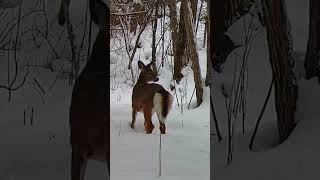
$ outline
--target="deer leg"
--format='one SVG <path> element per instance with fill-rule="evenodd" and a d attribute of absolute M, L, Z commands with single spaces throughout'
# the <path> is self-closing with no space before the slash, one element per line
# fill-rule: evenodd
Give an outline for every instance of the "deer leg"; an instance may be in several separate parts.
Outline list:
<path fill-rule="evenodd" d="M 151 134 L 153 130 L 154 126 L 152 123 L 152 114 L 151 110 L 145 110 L 144 113 L 145 122 L 144 122 L 146 133 L 147 134 Z"/>
<path fill-rule="evenodd" d="M 134 108 L 132 108 L 132 117 L 131 128 L 134 129 L 135 129 L 135 125 L 137 110 Z"/>
<path fill-rule="evenodd" d="M 71 170 L 71 179 L 74 180 L 84 180 L 86 168 L 87 166 L 87 159 L 86 159 L 79 153 L 72 151 L 72 155 Z"/>
<path fill-rule="evenodd" d="M 160 130 L 161 134 L 165 134 L 166 132 L 166 128 L 165 123 L 160 122 Z"/>
<path fill-rule="evenodd" d="M 157 115 L 160 125 L 159 129 L 160 129 L 161 134 L 165 134 L 166 128 L 164 119 L 162 115 L 162 112 L 158 111 L 157 110 Z"/>

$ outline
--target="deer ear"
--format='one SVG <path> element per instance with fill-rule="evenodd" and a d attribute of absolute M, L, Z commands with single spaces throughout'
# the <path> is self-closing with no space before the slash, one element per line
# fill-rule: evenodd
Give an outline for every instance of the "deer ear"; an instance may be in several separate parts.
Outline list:
<path fill-rule="evenodd" d="M 146 67 L 154 69 L 153 68 L 153 66 L 151 66 L 155 63 L 154 62 L 150 62 Z"/>
<path fill-rule="evenodd" d="M 145 65 L 140 61 L 138 61 L 138 65 L 139 69 L 143 71 L 145 67 Z"/>

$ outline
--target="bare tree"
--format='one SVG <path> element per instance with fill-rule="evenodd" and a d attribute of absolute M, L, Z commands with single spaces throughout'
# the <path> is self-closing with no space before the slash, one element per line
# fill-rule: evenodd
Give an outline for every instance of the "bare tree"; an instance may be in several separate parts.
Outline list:
<path fill-rule="evenodd" d="M 275 105 L 278 119 L 279 141 L 281 143 L 286 140 L 292 131 L 295 125 L 295 118 L 294 116 L 296 107 L 297 93 L 297 89 L 298 89 L 293 71 L 294 61 L 292 55 L 292 38 L 290 32 L 290 24 L 287 17 L 286 10 L 286 5 L 284 0 L 262 0 L 262 4 L 264 17 L 266 25 L 267 34 L 270 59 L 274 79 L 275 93 Z"/>
<path fill-rule="evenodd" d="M 178 32 L 173 32 L 172 36 L 173 35 L 175 35 L 178 37 L 173 39 L 174 47 L 174 73 L 173 78 L 178 84 L 183 77 L 181 73 L 181 71 L 186 64 L 187 64 L 184 58 L 186 54 L 184 53 L 187 51 L 186 46 L 186 41 L 185 41 L 187 37 L 185 21 L 185 16 L 189 15 L 191 15 L 187 13 L 191 13 L 192 15 L 191 22 L 192 20 L 192 26 L 195 26 L 196 21 L 197 7 L 198 0 L 187 0 L 188 3 L 190 3 L 190 8 L 192 12 L 189 12 L 189 9 L 181 8 L 180 9 L 180 16 L 179 21 Z M 176 20 L 176 14 L 175 10 L 176 2 L 175 0 L 171 0 L 169 5 L 170 9 L 170 13 L 172 22 L 172 28 L 175 28 Z"/>
<path fill-rule="evenodd" d="M 154 13 L 155 18 L 153 26 L 152 39 L 152 61 L 151 59 L 152 65 L 154 70 L 157 70 L 156 65 L 156 48 L 157 50 L 156 43 L 156 36 L 158 24 L 158 20 L 157 16 L 158 18 L 159 4 L 159 0 L 157 0 L 155 4 L 155 10 L 154 8 L 155 15 Z"/>
<path fill-rule="evenodd" d="M 223 37 L 225 32 L 225 18 L 224 20 L 225 14 L 225 8 L 220 8 L 224 6 L 224 2 L 219 0 L 213 0 L 208 2 L 208 6 L 209 18 L 208 23 L 209 21 L 209 35 L 210 37 L 208 45 L 209 50 L 210 54 L 209 53 L 209 58 L 213 67 L 215 69 L 214 67 L 222 62 L 223 62 L 222 57 L 220 52 L 221 50 L 220 46 L 224 40 L 220 37 Z"/>
<path fill-rule="evenodd" d="M 320 2 L 316 0 L 310 0 L 309 23 L 309 36 L 307 52 L 306 54 L 305 61 L 306 79 L 309 79 L 318 76 L 320 79 L 319 72 L 320 44 Z"/>
<path fill-rule="evenodd" d="M 184 8 L 180 8 L 180 19 L 178 27 L 178 32 L 175 46 L 174 61 L 174 72 L 173 79 L 177 81 L 175 82 L 179 83 L 183 76 L 181 73 L 182 68 L 183 68 L 185 63 L 183 61 L 184 54 L 186 49 L 185 50 L 186 45 L 186 41 L 185 41 L 187 37 L 186 35 L 185 20 L 184 16 L 186 15 L 185 9 Z"/>
<path fill-rule="evenodd" d="M 178 31 L 177 33 L 178 28 L 177 23 L 178 25 L 177 19 L 176 2 L 176 0 L 169 0 L 168 3 L 169 8 L 170 12 L 170 23 L 171 35 L 173 51 L 173 56 L 176 57 L 176 50 L 177 52 L 176 48 L 177 38 Z"/>
<path fill-rule="evenodd" d="M 202 81 L 201 76 L 201 72 L 199 62 L 199 55 L 197 50 L 196 41 L 196 36 L 195 31 L 193 27 L 193 19 L 191 15 L 192 14 L 189 10 L 191 9 L 190 4 L 192 4 L 186 1 L 188 0 L 182 0 L 181 7 L 186 13 L 184 17 L 187 38 L 187 45 L 190 51 L 190 54 L 192 62 L 192 67 L 194 75 L 195 86 L 196 90 L 197 104 L 198 106 L 202 103 L 203 89 Z"/>
<path fill-rule="evenodd" d="M 192 12 L 193 18 L 193 22 L 196 23 L 197 11 L 198 0 L 189 0 L 190 2 Z"/>

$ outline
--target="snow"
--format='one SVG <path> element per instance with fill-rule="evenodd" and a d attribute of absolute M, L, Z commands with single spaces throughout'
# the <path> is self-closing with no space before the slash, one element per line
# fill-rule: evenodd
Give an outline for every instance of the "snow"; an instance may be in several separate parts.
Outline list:
<path fill-rule="evenodd" d="M 300 90 L 299 95 L 297 115 L 296 117 L 302 119 L 288 140 L 284 143 L 274 148 L 268 150 L 264 150 L 260 152 L 250 152 L 247 147 L 242 147 L 249 142 L 242 141 L 242 146 L 238 143 L 240 151 L 236 153 L 237 159 L 229 167 L 221 166 L 214 169 L 213 173 L 216 179 L 231 179 L 236 177 L 240 177 L 244 179 L 290 179 L 294 180 L 303 179 L 316 179 L 319 177 L 317 165 L 320 159 L 316 154 L 320 149 L 320 145 L 318 140 L 318 128 L 319 122 L 317 117 L 320 115 L 317 106 L 320 99 L 319 93 L 320 88 L 316 79 L 310 80 L 312 81 L 301 80 L 299 84 Z"/>
<path fill-rule="evenodd" d="M 209 117 L 208 111 L 209 107 L 208 99 L 201 106 L 193 110 L 185 110 L 184 114 L 180 114 L 180 109 L 176 106 L 173 108 L 166 121 L 167 131 L 165 135 L 162 135 L 162 174 L 161 178 L 158 177 L 159 165 L 159 124 L 156 115 L 152 117 L 155 128 L 151 135 L 146 135 L 143 124 L 144 120 L 142 114 L 138 114 L 136 125 L 136 129 L 132 130 L 129 125 L 131 121 L 131 108 L 130 104 L 125 104 L 118 103 L 111 106 L 111 112 L 112 116 L 111 121 L 111 179 L 118 180 L 129 178 L 132 179 L 162 179 L 166 180 L 173 179 L 192 179 L 196 178 L 209 179 Z M 207 87 L 204 94 L 208 96 L 209 90 Z"/>
<path fill-rule="evenodd" d="M 235 63 L 241 59 L 238 56 L 243 54 L 243 48 L 238 48 L 228 59 L 224 67 L 223 73 L 216 77 L 214 83 L 218 84 L 211 89 L 213 102 L 223 137 L 223 141 L 219 143 L 216 136 L 212 136 L 213 140 L 211 143 L 211 171 L 212 179 L 217 180 L 238 179 L 255 180 L 260 179 L 270 180 L 268 179 L 279 180 L 288 179 L 292 180 L 311 179 L 319 179 L 320 175 L 317 165 L 320 159 L 317 153 L 320 147 L 319 138 L 319 115 L 320 87 L 316 78 L 312 79 L 308 81 L 304 79 L 304 69 L 303 65 L 308 41 L 309 5 L 308 1 L 302 1 L 295 0 L 291 1 L 286 1 L 287 12 L 291 26 L 293 41 L 293 56 L 295 60 L 295 66 L 294 71 L 297 77 L 299 90 L 296 114 L 297 125 L 290 137 L 282 144 L 278 146 L 278 134 L 273 92 L 268 104 L 258 131 L 257 136 L 254 142 L 253 151 L 249 151 L 249 143 L 253 129 L 267 93 L 269 85 L 271 81 L 271 69 L 268 57 L 268 50 L 265 30 L 260 27 L 255 37 L 254 43 L 248 60 L 249 82 L 248 86 L 247 113 L 245 123 L 246 130 L 244 135 L 242 132 L 242 123 L 239 118 L 237 119 L 234 145 L 233 159 L 231 164 L 227 165 L 228 144 L 226 111 L 221 86 L 228 87 L 232 87 L 232 78 L 234 73 L 239 74 L 234 69 Z M 230 32 L 232 38 L 237 42 L 244 42 L 243 23 L 243 19 L 232 26 Z M 215 128 L 211 128 L 211 132 L 215 132 Z M 228 94 L 232 95 L 231 89 Z M 237 62 L 240 67 L 241 62 Z M 213 123 L 210 127 L 214 127 Z"/>
<path fill-rule="evenodd" d="M 60 5 L 57 1 L 45 1 L 48 19 L 48 39 L 40 38 L 36 42 L 32 39 L 35 34 L 30 31 L 36 27 L 42 30 L 46 29 L 44 14 L 37 11 L 26 16 L 30 12 L 43 7 L 42 1 L 32 0 L 23 0 L 22 16 L 20 28 L 20 35 L 21 39 L 18 44 L 18 65 L 19 69 L 18 82 L 22 81 L 27 65 L 32 66 L 25 85 L 17 91 L 13 91 L 11 102 L 8 102 L 8 92 L 0 88 L 0 112 L 1 116 L 0 125 L 0 180 L 17 180 L 70 179 L 69 114 L 72 87 L 68 83 L 68 73 L 71 65 L 69 61 L 71 56 L 66 29 L 57 25 L 57 16 Z M 132 130 L 129 126 L 131 119 L 131 96 L 133 85 L 131 71 L 127 69 L 128 58 L 121 46 L 123 42 L 115 40 L 110 42 L 112 50 L 110 66 L 111 132 L 111 179 L 144 179 L 148 180 L 157 179 L 169 180 L 184 179 L 209 179 L 210 166 L 209 129 L 209 88 L 204 89 L 204 100 L 200 107 L 195 108 L 196 102 L 195 94 L 191 100 L 194 87 L 192 70 L 188 67 L 183 70 L 186 77 L 182 79 L 176 91 L 170 92 L 175 95 L 173 108 L 167 119 L 167 134 L 162 136 L 162 159 L 162 175 L 158 178 L 159 162 L 159 132 L 157 118 L 153 117 L 155 128 L 151 135 L 144 134 L 143 117 L 140 113 L 137 118 L 136 130 Z M 78 46 L 84 31 L 84 20 L 87 1 L 71 1 L 70 16 L 73 23 Z M 143 48 L 138 49 L 132 65 L 132 71 L 135 81 L 138 75 L 137 61 L 150 62 L 151 54 L 151 34 L 150 27 L 147 27 L 146 32 L 140 39 Z M 107 178 L 106 164 L 93 161 L 89 161 L 86 173 L 86 179 L 103 179 Z M 199 46 L 203 44 L 204 24 L 200 23 L 197 35 L 198 48 L 201 71 L 201 76 L 204 80 L 206 73 L 206 47 Z M 172 57 L 168 55 L 163 67 L 159 71 L 159 83 L 169 90 L 169 86 L 172 82 Z M 0 50 L 0 85 L 7 85 L 7 51 Z M 3 10 L 8 18 L 0 22 L 1 31 L 10 19 L 13 11 L 17 17 L 17 8 Z M 161 58 L 161 43 L 157 49 L 157 65 L 160 66 Z M 87 57 L 85 51 L 81 55 L 81 69 L 86 62 Z M 10 71 L 12 80 L 14 70 L 13 59 L 10 59 Z M 158 41 L 161 35 L 161 22 L 158 21 Z M 97 29 L 93 24 L 92 39 L 97 35 Z M 49 41 L 60 56 L 56 56 L 48 43 Z M 35 84 L 35 78 L 39 82 L 45 93 Z M 167 40 L 171 36 L 168 30 L 164 36 Z M 52 64 L 53 72 L 46 66 Z M 87 49 L 87 37 L 83 49 Z M 183 112 L 181 113 L 181 98 L 183 105 Z M 166 40 L 165 48 L 170 44 Z M 178 100 L 180 102 L 180 106 L 176 105 Z M 165 25 L 168 26 L 168 17 Z M 42 45 L 37 48 L 35 44 Z M 9 38 L 10 33 L 4 38 Z"/>
<path fill-rule="evenodd" d="M 204 90 L 204 101 L 199 107 L 195 108 L 196 102 L 195 94 L 193 95 L 194 85 L 193 76 L 193 72 L 190 65 L 183 69 L 181 73 L 185 76 L 178 85 L 172 81 L 173 57 L 166 55 L 163 67 L 161 63 L 162 57 L 162 44 L 161 40 L 156 53 L 159 81 L 155 82 L 161 85 L 175 96 L 173 107 L 168 116 L 166 122 L 166 134 L 161 136 L 162 141 L 161 160 L 161 176 L 159 176 L 159 145 L 160 139 L 159 122 L 155 113 L 152 118 L 155 127 L 152 134 L 145 134 L 144 125 L 144 118 L 142 113 L 138 113 L 135 130 L 131 129 L 129 125 L 131 121 L 131 98 L 133 85 L 131 81 L 132 76 L 130 71 L 122 68 L 121 73 L 114 74 L 116 77 L 111 80 L 111 84 L 116 84 L 117 88 L 112 89 L 111 94 L 111 180 L 118 180 L 126 179 L 149 180 L 158 179 L 165 180 L 188 179 L 209 179 L 210 173 L 210 138 L 209 134 L 210 130 L 209 111 L 210 105 L 209 98 L 210 90 L 207 86 Z M 152 29 L 149 25 L 142 35 L 140 40 L 142 48 L 138 49 L 131 67 L 136 80 L 140 72 L 137 66 L 138 59 L 147 65 L 151 60 Z M 196 38 L 201 70 L 201 76 L 204 82 L 206 74 L 206 49 L 201 46 L 203 43 L 204 23 L 200 23 Z M 115 70 L 127 63 L 127 57 L 122 57 L 124 50 L 120 48 L 123 43 L 116 40 L 111 40 L 111 47 L 118 49 L 110 53 L 115 57 L 120 57 L 115 64 L 110 65 L 111 72 L 121 72 Z M 158 20 L 157 39 L 157 43 L 162 35 L 161 22 L 162 21 Z M 165 50 L 169 44 L 170 31 L 166 31 L 165 36 Z M 165 27 L 169 26 L 169 18 L 166 17 Z M 170 87 L 172 84 L 176 85 L 175 89 L 171 92 Z M 181 112 L 181 99 L 183 103 L 183 112 Z M 193 96 L 189 108 L 189 100 Z M 179 101 L 179 107 L 176 101 Z"/>
<path fill-rule="evenodd" d="M 19 1 L 17 0 L 0 0 L 0 9 L 1 9 L 13 8 L 19 5 Z"/>
<path fill-rule="evenodd" d="M 70 104 L 72 87 L 68 85 L 68 75 L 62 71 L 70 70 L 70 62 L 65 61 L 71 56 L 67 38 L 66 30 L 57 24 L 57 16 L 60 5 L 60 1 L 47 1 L 23 0 L 22 16 L 20 28 L 20 39 L 17 52 L 19 73 L 17 79 L 17 85 L 21 82 L 27 69 L 26 66 L 31 65 L 26 83 L 21 89 L 12 92 L 12 98 L 10 104 L 8 101 L 8 91 L 0 88 L 0 112 L 1 116 L 0 125 L 0 180 L 41 180 L 70 179 L 70 161 L 69 128 L 69 108 Z M 76 37 L 82 37 L 83 29 L 83 24 L 86 1 L 71 1 L 71 5 L 70 9 L 72 21 L 75 25 Z M 44 14 L 34 10 L 42 9 L 42 2 L 46 2 L 46 7 L 49 24 L 48 35 L 48 39 L 61 57 L 56 57 L 47 43 L 47 40 L 31 30 L 36 27 L 44 31 Z M 106 177 L 106 164 L 90 161 L 88 165 L 86 176 L 87 179 L 99 179 Z M 2 33 L 9 22 L 8 30 L 14 23 L 10 22 L 13 14 L 16 19 L 17 15 L 18 7 L 11 9 L 1 9 L 2 17 L 0 24 L 0 28 Z M 7 64 L 8 52 L 0 49 L 0 85 L 7 85 Z M 14 69 L 14 59 L 10 58 L 10 64 L 11 80 L 13 79 Z M 34 79 L 35 77 L 45 91 L 45 93 L 41 92 L 35 83 Z M 54 72 L 47 68 L 37 66 L 44 66 L 52 63 Z M 37 36 L 37 45 L 41 44 L 40 48 L 36 46 L 31 35 Z M 96 36 L 97 29 L 93 24 L 92 38 Z M 9 38 L 10 32 L 1 43 L 1 47 Z M 34 108 L 33 119 L 33 124 L 31 124 L 32 111 L 27 107 Z M 87 60 L 85 55 L 81 60 L 83 66 L 83 60 Z M 15 34 L 17 28 L 13 28 L 13 33 Z M 10 57 L 13 57 L 12 51 L 10 51 Z M 0 3 L 8 2 L 10 1 L 0 1 Z M 26 118 L 24 122 L 24 110 Z M 1 38 L 5 34 L 0 34 Z"/>

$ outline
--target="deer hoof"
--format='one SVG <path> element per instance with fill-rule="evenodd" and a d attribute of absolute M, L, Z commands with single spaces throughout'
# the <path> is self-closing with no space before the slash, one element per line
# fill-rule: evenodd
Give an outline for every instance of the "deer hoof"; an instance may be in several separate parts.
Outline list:
<path fill-rule="evenodd" d="M 161 124 L 159 129 L 160 129 L 161 134 L 165 134 L 166 128 L 167 127 L 163 124 Z"/>
<path fill-rule="evenodd" d="M 146 129 L 146 134 L 151 134 L 153 130 L 153 127 L 149 128 Z"/>
<path fill-rule="evenodd" d="M 133 129 L 135 129 L 135 125 L 131 123 L 130 122 L 130 127 Z"/>

